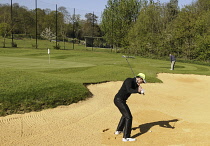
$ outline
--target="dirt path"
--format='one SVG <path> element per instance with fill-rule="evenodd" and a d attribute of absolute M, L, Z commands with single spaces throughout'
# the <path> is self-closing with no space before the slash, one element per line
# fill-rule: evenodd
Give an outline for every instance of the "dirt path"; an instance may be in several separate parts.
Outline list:
<path fill-rule="evenodd" d="M 113 133 L 117 125 L 121 115 L 113 103 L 113 97 L 119 89 L 122 83 L 123 82 L 112 82 L 87 86 L 94 95 L 93 98 L 68 106 L 62 106 L 54 109 L 50 109 L 39 112 L 34 112 L 21 115 L 12 115 L 4 117 L 0 117 L 0 145 L 4 146 L 31 145 L 58 145 L 78 146 L 121 145 L 182 145 L 191 146 L 193 145 L 210 146 L 210 118 L 209 114 L 210 108 L 210 76 L 188 75 L 166 74 L 159 74 L 158 77 L 164 83 L 148 83 L 143 86 L 147 95 L 133 94 L 127 102 L 133 115 L 133 125 L 132 136 L 136 137 L 137 141 L 135 142 L 122 142 L 122 135 L 115 136 Z"/>

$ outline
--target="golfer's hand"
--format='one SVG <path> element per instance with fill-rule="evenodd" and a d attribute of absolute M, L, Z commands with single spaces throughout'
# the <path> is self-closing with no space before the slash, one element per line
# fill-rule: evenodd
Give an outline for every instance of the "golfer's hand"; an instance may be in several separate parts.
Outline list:
<path fill-rule="evenodd" d="M 144 89 L 140 86 L 139 85 L 138 90 L 139 93 L 144 95 Z"/>
<path fill-rule="evenodd" d="M 140 94 L 142 89 L 142 88 L 139 84 L 138 91 Z"/>
<path fill-rule="evenodd" d="M 144 95 L 144 90 L 142 88 L 141 93 L 142 94 Z"/>

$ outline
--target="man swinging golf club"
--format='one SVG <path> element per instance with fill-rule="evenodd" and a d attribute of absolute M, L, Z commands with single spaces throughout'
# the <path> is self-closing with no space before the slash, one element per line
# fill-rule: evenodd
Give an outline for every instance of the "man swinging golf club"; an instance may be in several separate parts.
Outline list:
<path fill-rule="evenodd" d="M 114 100 L 114 104 L 116 105 L 120 112 L 121 112 L 122 116 L 120 120 L 117 128 L 115 132 L 116 136 L 117 135 L 123 132 L 123 137 L 122 141 L 135 141 L 136 139 L 130 137 L 132 125 L 132 115 L 128 106 L 126 103 L 126 101 L 132 93 L 135 93 L 144 94 L 144 91 L 140 85 L 140 84 L 145 83 L 146 83 L 145 78 L 145 74 L 141 73 L 139 73 L 136 77 L 132 78 L 128 78 L 123 82 L 122 86 L 118 92 L 115 96 Z"/>

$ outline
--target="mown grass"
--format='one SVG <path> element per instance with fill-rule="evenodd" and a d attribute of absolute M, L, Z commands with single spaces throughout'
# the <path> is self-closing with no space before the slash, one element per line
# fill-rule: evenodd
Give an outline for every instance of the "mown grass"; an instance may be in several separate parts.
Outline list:
<path fill-rule="evenodd" d="M 49 56 L 47 53 L 47 48 L 38 49 L 16 48 L 0 48 L 0 94 L 0 115 L 3 116 L 16 113 L 23 113 L 33 111 L 37 111 L 48 108 L 52 108 L 61 105 L 67 105 L 91 97 L 91 94 L 84 85 L 90 83 L 98 83 L 108 81 L 114 81 L 123 80 L 128 77 L 134 77 L 124 57 L 122 59 L 122 54 L 112 53 L 108 50 L 96 48 L 92 52 L 90 48 L 86 48 L 79 46 L 79 48 L 72 50 L 59 50 L 51 49 L 50 62 L 49 61 Z M 144 72 L 146 75 L 147 82 L 151 83 L 158 82 L 162 82 L 156 78 L 157 73 L 167 73 L 190 74 L 210 75 L 210 67 L 201 65 L 182 63 L 177 61 L 174 72 L 169 70 L 170 66 L 169 60 L 167 61 L 135 57 L 135 59 L 128 59 L 135 73 Z"/>

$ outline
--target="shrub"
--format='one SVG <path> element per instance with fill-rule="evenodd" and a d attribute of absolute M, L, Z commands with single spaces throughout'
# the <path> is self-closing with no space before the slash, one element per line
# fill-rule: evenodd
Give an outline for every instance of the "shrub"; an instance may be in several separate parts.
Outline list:
<path fill-rule="evenodd" d="M 11 43 L 12 45 L 12 47 L 17 47 L 17 43 L 13 42 Z"/>

